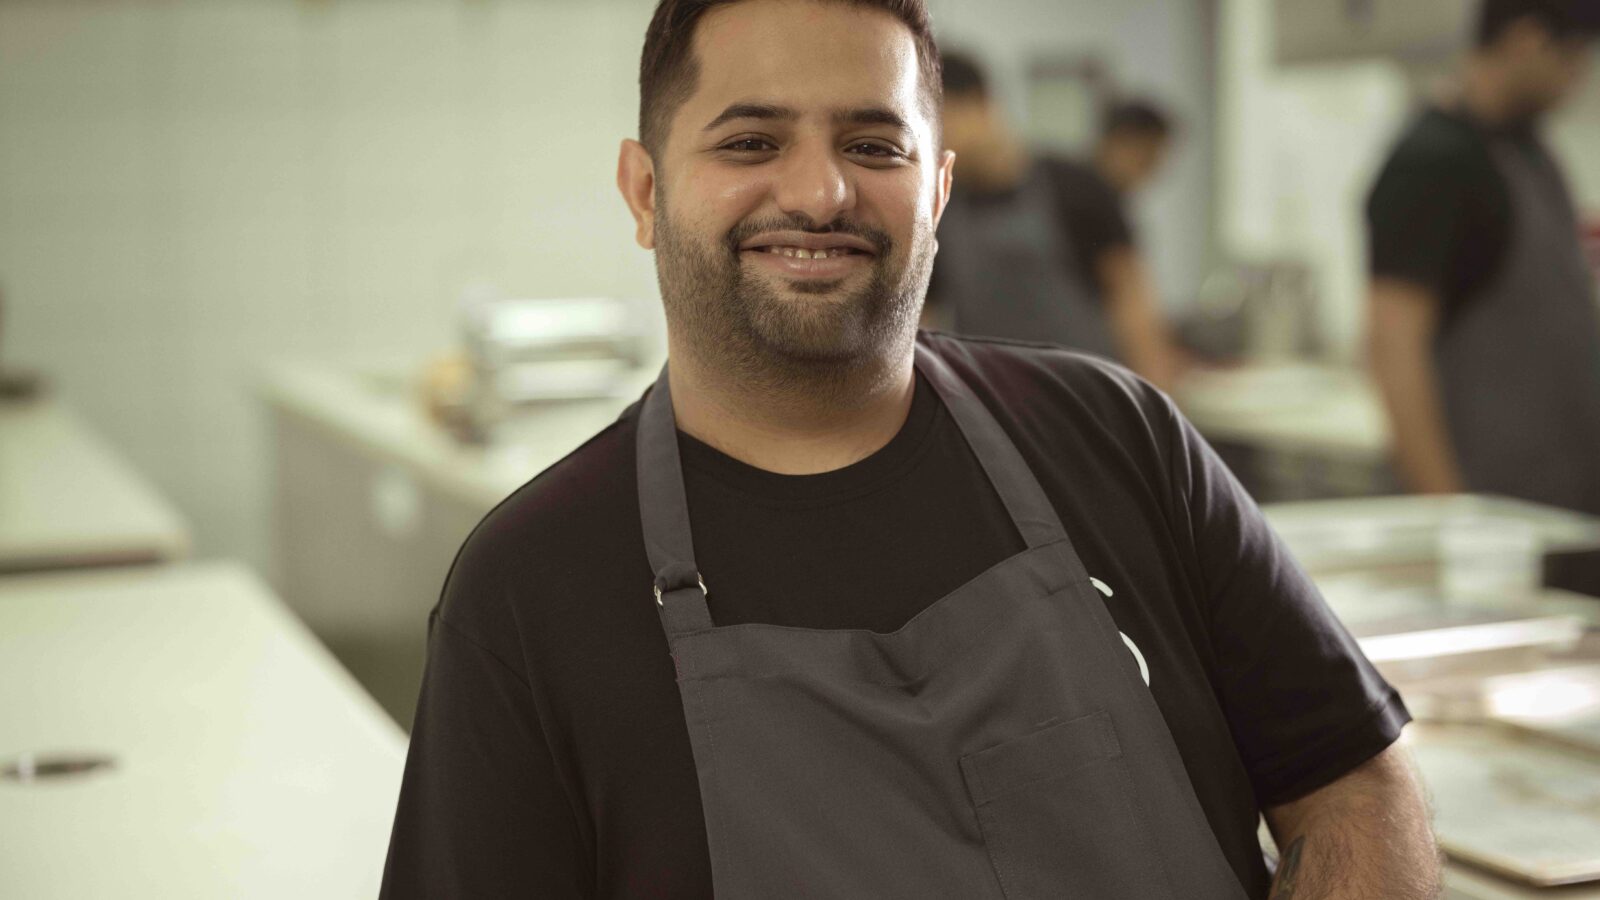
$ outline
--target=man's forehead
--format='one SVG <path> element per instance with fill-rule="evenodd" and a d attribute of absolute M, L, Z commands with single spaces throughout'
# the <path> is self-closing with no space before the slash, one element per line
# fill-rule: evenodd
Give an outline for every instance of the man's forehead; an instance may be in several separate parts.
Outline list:
<path fill-rule="evenodd" d="M 894 111 L 914 127 L 925 120 L 919 104 L 919 69 L 915 38 L 904 24 L 884 10 L 831 0 L 746 0 L 713 8 L 697 25 L 693 49 L 698 71 L 695 89 L 682 110 L 698 116 L 715 115 L 730 104 L 756 101 L 779 105 L 806 115 L 820 113 L 831 116 L 836 110 L 877 108 Z M 683 123 L 698 130 L 705 122 Z"/>

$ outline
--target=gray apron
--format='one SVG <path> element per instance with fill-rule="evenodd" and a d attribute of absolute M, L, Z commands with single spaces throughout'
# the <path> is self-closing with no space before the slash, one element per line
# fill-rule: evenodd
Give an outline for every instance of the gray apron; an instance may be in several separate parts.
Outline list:
<path fill-rule="evenodd" d="M 1208 824 L 1164 719 L 1047 498 L 1017 450 L 977 398 L 939 358 L 919 344 L 916 363 L 950 410 L 1028 546 L 938 601 L 893 634 L 746 624 L 715 627 L 704 589 L 715 590 L 715 572 L 703 578 L 696 567 L 666 371 L 644 402 L 638 433 L 639 490 L 645 543 L 656 578 L 656 601 L 675 666 L 700 786 L 716 895 L 731 900 L 798 898 L 1083 898 L 1087 900 L 1238 900 L 1246 896 Z"/>
<path fill-rule="evenodd" d="M 1512 212 L 1508 254 L 1496 276 L 1440 329 L 1435 348 L 1448 429 L 1469 491 L 1502 494 L 1600 515 L 1600 315 L 1593 276 L 1582 254 L 1576 217 L 1564 185 L 1552 161 L 1504 138 L 1493 138 L 1489 147 L 1509 190 Z"/>
<path fill-rule="evenodd" d="M 960 193 L 953 197 L 940 222 L 938 264 L 940 293 L 951 301 L 955 331 L 965 334 L 1052 343 L 1113 358 L 1117 355 L 1102 305 L 1086 286 L 1089 261 L 1077 260 L 1056 197 L 1057 189 L 1044 166 L 1036 163 L 1012 196 L 1001 202 L 976 202 Z"/>

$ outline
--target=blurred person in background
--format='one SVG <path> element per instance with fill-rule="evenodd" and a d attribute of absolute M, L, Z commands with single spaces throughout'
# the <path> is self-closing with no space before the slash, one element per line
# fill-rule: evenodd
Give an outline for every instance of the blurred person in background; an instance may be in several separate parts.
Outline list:
<path fill-rule="evenodd" d="M 950 52 L 944 57 L 945 145 L 956 153 L 959 178 L 939 231 L 940 250 L 929 295 L 934 320 L 962 333 L 1055 343 L 1117 359 L 1162 388 L 1170 388 L 1179 371 L 1181 357 L 1163 317 L 1124 206 L 1126 198 L 1153 180 L 1170 148 L 1174 129 L 1168 116 L 1152 103 L 1130 99 L 1107 108 L 1094 152 L 1088 161 L 1033 155 L 1007 121 L 1000 104 L 991 97 L 983 71 L 970 57 Z"/>
<path fill-rule="evenodd" d="M 1561 170 L 1538 134 L 1541 120 L 1567 98 L 1584 76 L 1600 25 L 1600 0 L 1486 0 L 1474 49 L 1464 65 L 1455 96 L 1423 111 L 1402 135 L 1367 201 L 1371 274 L 1369 358 L 1391 419 L 1397 468 L 1403 480 L 1416 492 L 1490 492 L 1600 514 L 1600 322 L 1593 276 L 1583 256 L 1577 215 Z"/>

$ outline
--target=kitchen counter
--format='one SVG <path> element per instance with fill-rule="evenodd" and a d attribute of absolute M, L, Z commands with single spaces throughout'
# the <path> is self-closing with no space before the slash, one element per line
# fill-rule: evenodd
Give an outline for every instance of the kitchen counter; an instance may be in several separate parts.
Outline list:
<path fill-rule="evenodd" d="M 212 897 L 311 900 L 376 896 L 406 751 L 404 735 L 262 583 L 237 564 L 215 563 L 25 575 L 0 580 L 0 767 L 27 753 L 106 753 L 114 763 L 105 770 L 25 784 L 0 777 L 0 882 L 7 896 L 35 898 L 139 897 Z"/>
<path fill-rule="evenodd" d="M 422 485 L 485 511 L 609 424 L 657 378 L 658 368 L 640 369 L 629 389 L 616 397 L 542 404 L 522 410 L 504 431 L 504 439 L 483 447 L 460 443 L 426 415 L 406 367 L 384 363 L 343 367 L 324 363 L 284 362 L 269 367 L 259 393 L 273 410 L 293 416 L 376 461 L 400 467 Z"/>
<path fill-rule="evenodd" d="M 19 402 L 0 402 L 0 573 L 38 569 L 173 560 L 187 555 L 190 545 L 189 529 L 180 515 L 150 484 L 70 410 L 49 397 Z"/>
<path fill-rule="evenodd" d="M 1444 600 L 1437 585 L 1440 529 L 1459 518 L 1502 520 L 1530 530 L 1549 551 L 1581 551 L 1600 547 L 1600 519 L 1501 497 L 1461 496 L 1398 496 L 1266 505 L 1262 511 L 1377 666 L 1405 696 L 1418 721 L 1405 732 L 1437 811 L 1435 825 L 1453 853 L 1494 866 L 1494 851 L 1517 844 L 1514 836 L 1546 837 L 1532 826 L 1562 827 L 1539 798 L 1553 782 L 1578 799 L 1559 812 L 1600 833 L 1585 804 L 1600 787 L 1600 763 L 1582 753 L 1565 769 L 1543 765 L 1539 745 L 1499 739 L 1500 718 L 1515 722 L 1519 711 L 1531 715 L 1589 700 L 1589 672 L 1581 668 L 1598 658 L 1592 636 L 1600 625 L 1600 601 L 1554 588 L 1484 606 Z M 1446 867 L 1447 898 L 1482 900 L 1600 900 L 1600 884 L 1538 889 L 1454 858 Z M 1536 679 L 1541 672 L 1549 677 L 1548 688 Z"/>

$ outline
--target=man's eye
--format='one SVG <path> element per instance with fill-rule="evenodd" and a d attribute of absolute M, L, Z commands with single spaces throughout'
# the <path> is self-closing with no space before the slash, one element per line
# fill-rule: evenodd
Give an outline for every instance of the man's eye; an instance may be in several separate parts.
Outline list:
<path fill-rule="evenodd" d="M 770 142 L 756 138 L 742 138 L 723 145 L 718 149 L 739 152 L 763 152 L 777 149 Z"/>
<path fill-rule="evenodd" d="M 892 147 L 872 142 L 860 142 L 849 147 L 846 152 L 884 159 L 893 159 L 902 158 L 904 154 Z"/>

